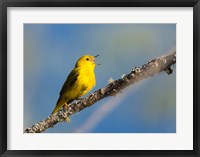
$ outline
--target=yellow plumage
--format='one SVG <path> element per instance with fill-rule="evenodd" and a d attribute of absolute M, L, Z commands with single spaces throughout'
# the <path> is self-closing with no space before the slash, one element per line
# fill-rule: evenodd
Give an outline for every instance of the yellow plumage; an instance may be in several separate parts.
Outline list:
<path fill-rule="evenodd" d="M 97 56 L 96 56 L 85 55 L 78 59 L 78 60 L 75 65 L 74 69 L 71 71 L 66 80 L 60 92 L 60 96 L 58 100 L 55 108 L 52 113 L 53 114 L 57 112 L 61 109 L 61 107 L 72 102 L 72 101 L 81 97 L 87 93 L 96 85 L 96 81 L 95 76 L 94 69 L 96 65 L 96 64 L 94 61 Z"/>

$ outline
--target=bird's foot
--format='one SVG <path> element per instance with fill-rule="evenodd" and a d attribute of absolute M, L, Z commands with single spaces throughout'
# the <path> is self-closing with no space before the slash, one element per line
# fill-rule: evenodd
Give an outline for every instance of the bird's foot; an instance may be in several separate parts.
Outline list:
<path fill-rule="evenodd" d="M 66 102 L 63 107 L 66 112 L 68 109 L 68 104 Z"/>
<path fill-rule="evenodd" d="M 84 99 L 85 98 L 77 98 L 76 101 L 80 101 Z"/>
<path fill-rule="evenodd" d="M 66 112 L 68 109 L 68 104 L 66 102 L 65 105 L 64 104 L 63 108 Z M 72 121 L 70 119 L 67 115 L 67 118 L 65 118 L 65 122 L 67 122 L 68 123 Z"/>

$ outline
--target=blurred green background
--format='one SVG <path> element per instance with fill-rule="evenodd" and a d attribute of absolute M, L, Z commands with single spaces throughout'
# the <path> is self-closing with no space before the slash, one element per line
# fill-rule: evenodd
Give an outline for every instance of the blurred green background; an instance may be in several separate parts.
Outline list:
<path fill-rule="evenodd" d="M 132 68 L 141 66 L 154 58 L 165 54 L 169 51 L 176 48 L 176 24 L 24 24 L 24 128 L 29 127 L 50 115 L 55 106 L 59 93 L 64 82 L 69 73 L 74 67 L 76 60 L 83 55 L 87 54 L 92 55 L 100 54 L 96 61 L 102 65 L 96 67 L 95 72 L 96 73 L 97 85 L 90 93 L 100 88 L 105 86 L 110 78 L 117 79 L 123 74 L 129 73 Z M 176 67 L 172 66 L 174 71 L 170 76 L 163 72 L 136 85 L 131 86 L 115 97 L 109 97 L 102 100 L 90 107 L 72 116 L 69 124 L 62 122 L 45 131 L 47 133 L 69 133 L 74 132 L 97 133 L 176 133 Z"/>

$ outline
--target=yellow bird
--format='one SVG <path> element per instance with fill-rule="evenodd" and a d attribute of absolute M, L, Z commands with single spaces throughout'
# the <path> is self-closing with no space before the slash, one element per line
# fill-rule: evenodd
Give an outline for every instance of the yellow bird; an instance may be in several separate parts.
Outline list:
<path fill-rule="evenodd" d="M 90 91 L 96 84 L 96 80 L 94 70 L 97 63 L 95 63 L 95 58 L 99 56 L 100 55 L 92 56 L 88 55 L 85 55 L 78 59 L 78 60 L 75 65 L 74 69 L 71 71 L 66 80 L 60 92 L 60 96 L 58 100 L 55 108 L 52 113 L 53 114 L 59 111 L 63 106 L 68 104 L 72 102 L 72 101 L 81 97 Z"/>

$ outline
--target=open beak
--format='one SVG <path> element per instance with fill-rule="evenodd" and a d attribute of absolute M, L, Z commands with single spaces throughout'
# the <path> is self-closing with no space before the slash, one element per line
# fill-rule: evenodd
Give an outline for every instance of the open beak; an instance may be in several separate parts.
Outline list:
<path fill-rule="evenodd" d="M 101 55 L 99 54 L 95 56 L 94 55 L 95 59 L 99 56 Z M 102 65 L 96 62 L 94 63 L 97 65 Z"/>
<path fill-rule="evenodd" d="M 97 58 L 99 56 L 101 55 L 99 54 L 93 57 Z"/>

